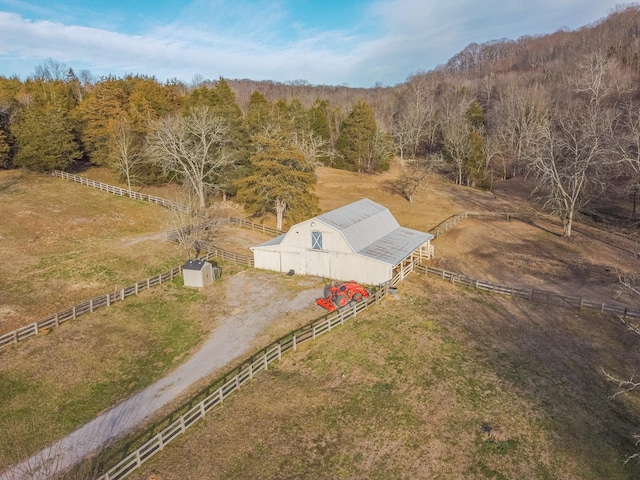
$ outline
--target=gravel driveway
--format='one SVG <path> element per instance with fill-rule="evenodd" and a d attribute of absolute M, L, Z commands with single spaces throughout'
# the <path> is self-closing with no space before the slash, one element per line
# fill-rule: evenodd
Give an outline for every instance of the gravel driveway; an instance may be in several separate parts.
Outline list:
<path fill-rule="evenodd" d="M 310 305 L 322 292 L 316 287 L 297 293 L 279 290 L 272 274 L 260 281 L 258 276 L 244 271 L 228 279 L 226 296 L 230 314 L 220 322 L 199 350 L 180 366 L 159 381 L 111 408 L 87 424 L 1 475 L 0 480 L 12 480 L 28 478 L 34 480 L 47 479 L 70 468 L 91 453 L 97 451 L 109 441 L 142 424 L 150 415 L 176 399 L 198 381 L 222 368 L 230 362 L 248 353 L 255 338 L 264 328 L 287 312 L 299 311 Z M 278 302 L 273 300 L 277 293 Z"/>

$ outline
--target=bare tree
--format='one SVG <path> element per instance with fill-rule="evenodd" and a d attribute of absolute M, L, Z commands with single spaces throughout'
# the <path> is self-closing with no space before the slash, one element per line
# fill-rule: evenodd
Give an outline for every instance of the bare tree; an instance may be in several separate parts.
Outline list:
<path fill-rule="evenodd" d="M 627 190 L 632 196 L 632 215 L 635 220 L 637 213 L 638 195 L 640 192 L 640 108 L 631 101 L 624 106 L 621 118 L 621 134 L 616 136 L 617 140 L 617 154 L 624 173 L 628 175 Z"/>
<path fill-rule="evenodd" d="M 409 80 L 393 125 L 393 134 L 399 150 L 401 161 L 406 154 L 410 158 L 416 158 L 425 142 L 430 149 L 434 142 L 438 126 L 437 108 L 426 75 L 416 75 Z"/>
<path fill-rule="evenodd" d="M 193 192 L 198 197 L 200 209 L 205 207 L 207 194 L 219 186 L 215 182 L 224 169 L 229 167 L 234 163 L 228 148 L 229 140 L 229 126 L 224 119 L 214 114 L 207 106 L 194 108 L 187 116 L 170 116 L 154 122 L 148 140 L 148 151 L 153 162 L 162 167 L 165 173 L 180 179 L 188 190 Z"/>
<path fill-rule="evenodd" d="M 306 160 L 311 164 L 317 163 L 320 158 L 327 155 L 327 151 L 328 141 L 317 135 L 315 135 L 311 132 L 306 132 L 302 133 L 294 132 L 291 141 L 292 145 L 300 151 L 304 155 Z M 269 135 L 269 129 L 265 129 L 265 133 Z"/>
<path fill-rule="evenodd" d="M 612 63 L 599 57 L 588 59 L 581 69 L 576 88 L 581 97 L 574 102 L 567 102 L 554 108 L 547 122 L 541 126 L 537 136 L 538 145 L 530 160 L 528 171 L 538 182 L 536 189 L 547 208 L 554 214 L 559 216 L 563 224 L 563 236 L 571 237 L 575 214 L 591 200 L 593 196 L 603 191 L 606 183 L 605 173 L 611 165 L 612 141 L 612 128 L 614 121 L 614 110 L 604 103 L 613 91 L 605 85 L 612 80 Z"/>
<path fill-rule="evenodd" d="M 39 80 L 48 81 L 60 81 L 65 79 L 69 68 L 65 63 L 50 58 L 35 67 L 34 78 Z"/>
<path fill-rule="evenodd" d="M 141 164 L 144 160 L 138 139 L 133 131 L 129 120 L 124 117 L 121 117 L 109 123 L 109 127 L 112 146 L 112 165 L 121 175 L 126 180 L 128 189 L 130 192 L 132 183 L 135 179 L 135 167 Z"/>
<path fill-rule="evenodd" d="M 444 160 L 440 154 L 433 154 L 424 159 L 416 159 L 408 160 L 403 168 L 401 175 L 392 185 L 393 190 L 411 203 L 413 203 L 415 196 L 422 188 L 427 178 L 444 165 Z"/>
<path fill-rule="evenodd" d="M 488 119 L 492 134 L 499 142 L 511 161 L 511 171 L 507 172 L 507 163 L 503 165 L 502 177 L 506 179 L 508 175 L 515 176 L 519 174 L 522 163 L 529 155 L 534 146 L 539 142 L 540 126 L 545 125 L 548 114 L 548 107 L 541 91 L 537 86 L 526 88 L 514 83 L 505 84 L 500 92 L 499 99 L 490 114 Z"/>
<path fill-rule="evenodd" d="M 199 200 L 196 195 L 188 191 L 184 191 L 174 200 L 185 208 L 180 209 L 178 208 L 171 210 L 171 223 L 172 229 L 169 233 L 169 239 L 179 244 L 188 260 L 199 257 L 202 246 L 206 241 L 207 231 L 207 217 L 203 210 L 199 209 Z"/>

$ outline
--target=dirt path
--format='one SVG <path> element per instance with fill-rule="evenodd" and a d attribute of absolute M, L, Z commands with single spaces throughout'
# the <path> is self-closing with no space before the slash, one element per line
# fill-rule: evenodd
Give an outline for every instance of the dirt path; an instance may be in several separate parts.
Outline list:
<path fill-rule="evenodd" d="M 273 282 L 273 275 L 262 279 L 254 274 L 242 272 L 229 279 L 226 289 L 227 305 L 230 310 L 229 315 L 220 322 L 200 349 L 178 368 L 154 384 L 108 410 L 87 424 L 1 475 L 0 480 L 12 480 L 28 478 L 34 480 L 47 479 L 71 467 L 91 453 L 98 450 L 110 440 L 140 425 L 156 411 L 175 400 L 197 382 L 223 368 L 230 362 L 246 354 L 250 349 L 254 340 L 263 330 L 284 314 L 299 311 L 310 305 L 321 293 L 317 287 L 307 289 L 298 293 L 278 290 L 278 285 Z M 273 301 L 276 293 L 279 301 Z"/>

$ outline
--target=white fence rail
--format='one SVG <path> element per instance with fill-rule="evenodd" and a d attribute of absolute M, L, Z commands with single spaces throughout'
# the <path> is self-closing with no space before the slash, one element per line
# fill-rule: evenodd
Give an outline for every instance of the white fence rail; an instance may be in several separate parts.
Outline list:
<path fill-rule="evenodd" d="M 115 195 L 128 197 L 134 199 L 162 206 L 166 208 L 172 209 L 184 212 L 188 212 L 188 207 L 178 203 L 157 196 L 145 194 L 107 184 L 65 172 L 54 170 L 49 173 L 54 176 L 62 178 L 107 192 Z"/>
<path fill-rule="evenodd" d="M 435 275 L 452 283 L 458 283 L 465 286 L 498 293 L 527 299 L 534 302 L 573 308 L 591 310 L 606 314 L 612 314 L 620 316 L 624 318 L 640 318 L 640 308 L 599 302 L 590 301 L 578 296 L 569 296 L 543 290 L 532 289 L 528 289 L 497 284 L 483 280 L 473 278 L 453 272 L 437 269 L 424 265 L 419 265 L 415 267 L 416 272 Z"/>
<path fill-rule="evenodd" d="M 268 370 L 270 364 L 281 359 L 283 354 L 289 351 L 294 350 L 302 343 L 313 340 L 322 335 L 343 324 L 349 319 L 356 317 L 357 313 L 380 301 L 388 295 L 388 284 L 373 292 L 369 298 L 351 304 L 323 317 L 300 329 L 294 331 L 265 348 L 261 354 L 252 357 L 237 369 L 238 373 L 229 379 L 223 381 L 218 388 L 188 410 L 177 419 L 156 434 L 100 477 L 100 480 L 121 480 L 127 476 L 160 451 L 167 445 L 204 417 L 206 413 L 223 403 L 224 399 L 241 387 L 262 371 Z"/>
<path fill-rule="evenodd" d="M 140 281 L 116 291 L 102 295 L 80 303 L 35 322 L 8 333 L 0 336 L 0 350 L 27 339 L 43 331 L 56 327 L 69 320 L 75 319 L 80 316 L 86 314 L 91 313 L 100 308 L 110 306 L 117 301 L 121 301 L 130 296 L 135 295 L 144 290 L 149 289 L 171 280 L 181 274 L 181 267 L 177 267 L 170 270 Z"/>

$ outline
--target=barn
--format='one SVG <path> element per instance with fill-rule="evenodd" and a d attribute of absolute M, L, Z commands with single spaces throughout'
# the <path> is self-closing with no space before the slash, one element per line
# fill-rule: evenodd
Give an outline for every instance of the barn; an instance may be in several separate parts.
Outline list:
<path fill-rule="evenodd" d="M 315 276 L 339 280 L 354 280 L 362 284 L 376 285 L 386 282 L 415 262 L 433 256 L 432 234 L 401 227 L 387 208 L 369 199 L 365 198 L 355 202 L 312 218 L 291 227 L 287 233 L 251 248 L 253 252 L 255 268 Z"/>

